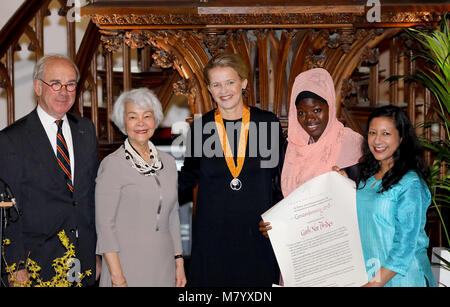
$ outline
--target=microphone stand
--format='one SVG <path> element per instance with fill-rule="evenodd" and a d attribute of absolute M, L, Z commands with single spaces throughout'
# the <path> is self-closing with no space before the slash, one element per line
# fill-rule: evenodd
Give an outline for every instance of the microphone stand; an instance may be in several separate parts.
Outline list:
<path fill-rule="evenodd" d="M 13 203 L 4 201 L 4 197 L 3 194 L 0 194 L 0 241 L 1 246 L 0 265 L 0 275 L 1 275 L 3 268 L 3 231 L 4 227 L 3 222 L 3 214 L 5 210 L 5 208 L 9 208 L 13 206 Z"/>
<path fill-rule="evenodd" d="M 3 215 L 8 207 L 9 208 L 14 207 L 16 202 L 8 185 L 1 178 L 0 180 L 4 185 L 5 189 L 5 193 L 0 193 L 0 245 L 1 249 L 0 262 L 0 276 L 2 272 L 3 260 L 3 231 L 4 227 L 3 223 L 4 219 Z M 1 288 L 1 283 L 0 286 Z"/>

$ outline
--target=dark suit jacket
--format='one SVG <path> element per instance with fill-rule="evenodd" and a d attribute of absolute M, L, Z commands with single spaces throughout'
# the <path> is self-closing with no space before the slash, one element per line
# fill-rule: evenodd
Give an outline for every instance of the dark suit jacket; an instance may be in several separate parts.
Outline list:
<path fill-rule="evenodd" d="M 12 220 L 8 221 L 4 237 L 11 239 L 11 244 L 5 248 L 5 257 L 8 265 L 25 261 L 28 257 L 36 262 L 42 269 L 39 276 L 45 281 L 50 280 L 55 274 L 52 264 L 53 260 L 63 256 L 66 250 L 61 243 L 57 235 L 63 229 L 75 247 L 76 257 L 80 262 L 82 274 L 89 268 L 94 276 L 84 278 L 83 284 L 93 284 L 95 277 L 95 257 L 96 239 L 94 198 L 95 200 L 95 181 L 98 165 L 97 139 L 94 126 L 91 121 L 71 114 L 67 114 L 71 130 L 74 152 L 75 167 L 74 174 L 74 191 L 72 195 L 65 182 L 63 172 L 59 167 L 53 150 L 35 109 L 29 114 L 0 132 L 0 177 L 8 183 L 16 198 L 21 214 L 18 219 L 14 222 L 14 211 L 10 209 Z"/>

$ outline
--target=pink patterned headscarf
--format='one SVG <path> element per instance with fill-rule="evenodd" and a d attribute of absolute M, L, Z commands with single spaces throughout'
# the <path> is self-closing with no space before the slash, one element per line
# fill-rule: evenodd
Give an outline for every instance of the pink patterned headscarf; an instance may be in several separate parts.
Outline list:
<path fill-rule="evenodd" d="M 281 183 L 283 195 L 286 196 L 302 184 L 311 179 L 324 173 L 331 171 L 333 166 L 337 165 L 338 167 L 343 168 L 356 164 L 361 156 L 361 145 L 363 141 L 363 137 L 349 128 L 346 128 L 336 117 L 336 105 L 335 90 L 332 78 L 326 69 L 316 68 L 303 72 L 297 76 L 294 83 L 291 96 L 288 120 L 288 146 L 286 152 L 284 165 L 282 170 Z M 303 91 L 309 91 L 318 95 L 327 101 L 329 109 L 329 118 L 327 126 L 317 142 L 307 145 L 310 138 L 308 133 L 304 130 L 298 121 L 297 116 L 297 111 L 295 103 L 296 97 Z"/>

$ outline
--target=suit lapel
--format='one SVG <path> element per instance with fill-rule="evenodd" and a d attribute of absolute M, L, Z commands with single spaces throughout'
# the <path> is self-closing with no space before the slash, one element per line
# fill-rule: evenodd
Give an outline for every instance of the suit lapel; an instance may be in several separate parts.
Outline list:
<path fill-rule="evenodd" d="M 67 116 L 71 130 L 73 147 L 74 157 L 74 180 L 75 178 L 74 187 L 74 194 L 79 186 L 80 181 L 79 181 L 82 176 L 83 161 L 82 157 L 83 149 L 82 151 L 83 145 L 83 139 L 85 132 L 80 126 L 78 121 L 75 117 L 68 113 Z"/>
<path fill-rule="evenodd" d="M 28 118 L 28 143 L 32 146 L 33 150 L 33 155 L 37 156 L 38 160 L 56 184 L 61 184 L 61 183 L 65 185 L 64 176 L 58 165 L 56 157 L 50 142 L 43 126 L 35 109 L 33 112 L 31 112 Z"/>

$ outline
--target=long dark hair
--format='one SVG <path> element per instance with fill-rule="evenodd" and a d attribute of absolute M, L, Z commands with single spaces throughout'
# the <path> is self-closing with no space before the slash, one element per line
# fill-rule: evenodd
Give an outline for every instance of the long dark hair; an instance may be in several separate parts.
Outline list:
<path fill-rule="evenodd" d="M 380 163 L 375 158 L 371 152 L 368 145 L 368 133 L 371 121 L 375 118 L 380 117 L 384 117 L 391 118 L 394 122 L 396 129 L 398 130 L 401 141 L 399 146 L 393 155 L 394 165 L 389 171 L 385 173 L 382 179 L 382 188 L 379 193 L 389 190 L 393 185 L 397 184 L 400 180 L 408 171 L 413 170 L 425 181 L 428 175 L 428 170 L 423 157 L 423 152 L 418 142 L 416 134 L 410 120 L 404 111 L 400 108 L 395 106 L 388 105 L 375 109 L 368 118 L 365 134 L 365 141 L 362 148 L 363 155 L 360 160 L 361 172 L 361 181 L 365 184 L 368 179 L 380 170 Z"/>

